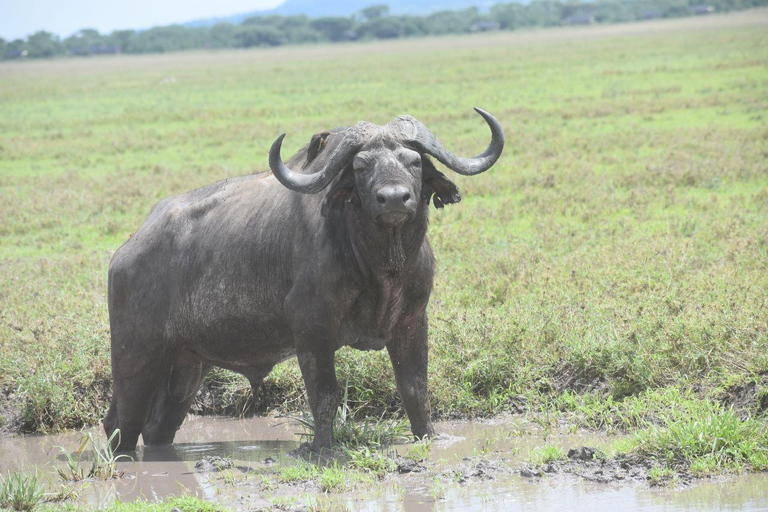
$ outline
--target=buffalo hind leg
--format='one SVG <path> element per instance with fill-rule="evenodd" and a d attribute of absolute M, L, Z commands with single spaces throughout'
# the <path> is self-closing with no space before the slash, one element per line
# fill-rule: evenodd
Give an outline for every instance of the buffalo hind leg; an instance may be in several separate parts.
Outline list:
<path fill-rule="evenodd" d="M 138 365 L 140 370 L 128 376 L 121 375 L 119 371 L 114 370 L 121 367 L 113 364 L 114 390 L 112 404 L 104 423 L 107 436 L 111 436 L 117 428 L 121 431 L 112 441 L 112 448 L 116 451 L 127 452 L 134 451 L 139 437 L 144 427 L 150 404 L 150 398 L 161 381 L 160 376 L 165 372 L 160 371 L 162 360 L 153 364 Z M 134 361 L 123 361 L 124 366 L 131 368 L 129 363 Z"/>
<path fill-rule="evenodd" d="M 107 415 L 102 422 L 105 433 L 106 433 L 107 439 L 111 438 L 114 431 L 118 428 L 117 405 L 117 396 L 113 393 L 109 409 Z"/>
<path fill-rule="evenodd" d="M 147 420 L 142 431 L 142 437 L 145 445 L 163 445 L 172 444 L 176 433 L 182 424 L 202 384 L 204 377 L 210 369 L 210 365 L 205 365 L 193 354 L 189 352 L 182 352 L 177 358 L 161 385 L 155 392 L 152 401 Z"/>

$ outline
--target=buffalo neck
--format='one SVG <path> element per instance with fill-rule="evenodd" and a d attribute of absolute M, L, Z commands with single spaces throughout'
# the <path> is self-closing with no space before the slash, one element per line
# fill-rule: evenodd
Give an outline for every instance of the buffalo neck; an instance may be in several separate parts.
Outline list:
<path fill-rule="evenodd" d="M 359 209 L 351 205 L 346 206 L 343 213 L 345 224 L 346 242 L 358 268 L 364 277 L 372 277 L 378 281 L 397 279 L 417 258 L 425 240 L 428 223 L 428 206 L 422 202 L 413 218 L 396 227 L 389 226 L 372 220 Z"/>

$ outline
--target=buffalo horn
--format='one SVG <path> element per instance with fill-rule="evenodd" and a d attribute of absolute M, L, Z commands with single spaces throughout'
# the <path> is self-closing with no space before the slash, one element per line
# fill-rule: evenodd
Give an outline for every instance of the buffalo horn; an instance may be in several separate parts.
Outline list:
<path fill-rule="evenodd" d="M 354 129 L 348 131 L 348 133 L 335 150 L 321 170 L 311 174 L 304 174 L 293 171 L 284 164 L 280 155 L 282 142 L 286 134 L 280 135 L 272 145 L 269 154 L 269 162 L 270 168 L 278 180 L 286 187 L 294 191 L 307 194 L 316 193 L 326 187 L 348 162 L 354 152 L 360 148 L 359 139 Z"/>
<path fill-rule="evenodd" d="M 474 108 L 476 112 L 482 116 L 490 128 L 492 135 L 491 142 L 485 151 L 476 157 L 470 158 L 458 157 L 449 151 L 439 142 L 431 131 L 420 122 L 409 116 L 404 116 L 398 119 L 401 123 L 406 122 L 411 125 L 408 134 L 402 134 L 413 144 L 417 146 L 424 152 L 433 156 L 447 167 L 456 172 L 463 175 L 476 175 L 489 169 L 501 155 L 504 145 L 504 137 L 503 130 L 499 122 L 489 113 L 479 108 Z"/>

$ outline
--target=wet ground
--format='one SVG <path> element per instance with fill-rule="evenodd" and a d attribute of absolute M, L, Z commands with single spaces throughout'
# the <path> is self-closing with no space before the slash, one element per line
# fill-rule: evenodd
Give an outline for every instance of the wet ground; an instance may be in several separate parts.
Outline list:
<path fill-rule="evenodd" d="M 299 509 L 318 505 L 360 510 L 535 510 L 539 511 L 584 510 L 596 511 L 635 510 L 651 511 L 768 510 L 768 474 L 756 474 L 701 480 L 676 488 L 651 488 L 642 476 L 632 477 L 628 470 L 622 480 L 603 483 L 581 477 L 578 471 L 554 470 L 541 476 L 525 476 L 526 461 L 531 449 L 545 444 L 543 434 L 536 424 L 518 416 L 486 421 L 440 423 L 436 427 L 445 435 L 432 443 L 429 462 L 400 466 L 400 470 L 346 492 L 322 494 L 316 483 L 280 484 L 274 476 L 278 469 L 296 462 L 287 454 L 299 446 L 298 426 L 289 420 L 262 418 L 242 419 L 190 417 L 178 434 L 175 445 L 167 447 L 139 447 L 137 461 L 119 463 L 125 474 L 120 480 L 67 484 L 79 492 L 77 502 L 97 508 L 115 501 L 158 500 L 168 496 L 187 493 L 237 509 L 249 510 L 277 506 Z M 80 446 L 81 432 L 60 435 L 0 438 L 0 471 L 36 466 L 50 474 L 54 485 L 61 482 L 54 469 L 65 464 L 59 445 L 72 453 Z M 561 434 L 548 439 L 566 450 L 583 446 L 606 449 L 613 439 L 599 434 Z M 220 471 L 199 461 L 217 456 L 231 458 L 235 467 Z M 401 445 L 394 449 L 401 454 L 407 453 L 413 445 Z"/>

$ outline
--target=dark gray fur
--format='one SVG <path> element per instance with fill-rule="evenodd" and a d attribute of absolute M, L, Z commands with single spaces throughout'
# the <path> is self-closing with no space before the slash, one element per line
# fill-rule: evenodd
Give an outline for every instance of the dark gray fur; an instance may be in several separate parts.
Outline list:
<path fill-rule="evenodd" d="M 388 348 L 399 391 L 415 437 L 434 435 L 427 393 L 427 306 L 433 283 L 434 255 L 426 237 L 430 198 L 437 207 L 460 201 L 456 186 L 434 168 L 426 154 L 403 144 L 385 127 L 376 127 L 322 193 L 300 194 L 286 188 L 268 173 L 227 180 L 159 202 L 139 230 L 115 253 L 109 268 L 109 307 L 112 342 L 113 398 L 104 425 L 107 435 L 121 429 L 120 451 L 133 450 L 141 433 L 145 444 L 171 444 L 207 372 L 213 365 L 235 371 L 247 377 L 255 390 L 276 364 L 297 355 L 316 425 L 313 449 L 327 448 L 332 444 L 332 425 L 339 397 L 334 365 L 334 352 L 344 345 L 364 350 Z M 348 130 L 321 133 L 287 164 L 304 175 L 318 172 L 340 144 Z"/>

